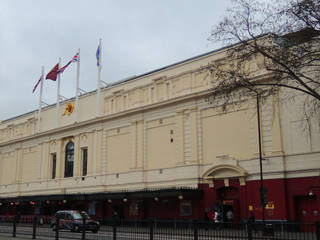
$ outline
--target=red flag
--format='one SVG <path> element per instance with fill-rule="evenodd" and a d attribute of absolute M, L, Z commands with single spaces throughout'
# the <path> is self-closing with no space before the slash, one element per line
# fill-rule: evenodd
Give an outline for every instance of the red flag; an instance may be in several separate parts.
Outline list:
<path fill-rule="evenodd" d="M 57 72 L 59 68 L 59 64 L 56 64 L 52 70 L 46 75 L 46 79 L 50 79 L 56 81 L 57 77 Z"/>

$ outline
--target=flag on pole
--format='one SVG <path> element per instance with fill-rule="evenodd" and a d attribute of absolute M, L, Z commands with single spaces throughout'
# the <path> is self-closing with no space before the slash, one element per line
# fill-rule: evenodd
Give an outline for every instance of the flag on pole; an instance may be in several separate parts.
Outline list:
<path fill-rule="evenodd" d="M 79 53 L 77 53 L 68 63 L 57 71 L 57 74 L 59 74 L 63 73 L 66 68 L 73 62 L 78 62 L 79 60 Z"/>
<path fill-rule="evenodd" d="M 42 75 L 39 80 L 37 82 L 33 89 L 32 93 L 34 93 L 37 87 L 41 81 L 42 79 Z"/>
<path fill-rule="evenodd" d="M 59 64 L 56 64 L 50 72 L 46 75 L 46 79 L 50 79 L 54 81 L 56 81 L 59 68 Z"/>
<path fill-rule="evenodd" d="M 79 62 L 79 51 L 72 59 L 71 61 L 74 62 Z"/>
<path fill-rule="evenodd" d="M 99 44 L 96 52 L 97 66 L 101 65 L 100 64 L 100 56 L 101 46 L 99 42 Z"/>
<path fill-rule="evenodd" d="M 66 68 L 70 65 L 71 61 L 68 62 L 68 63 L 57 71 L 58 74 L 63 73 Z"/>
<path fill-rule="evenodd" d="M 96 116 L 99 117 L 100 115 L 100 99 L 101 81 L 101 64 L 102 46 L 102 39 L 100 39 L 99 42 L 98 47 L 96 53 L 98 75 L 97 84 L 96 104 Z"/>
<path fill-rule="evenodd" d="M 77 62 L 77 69 L 76 82 L 76 86 L 75 103 L 75 122 L 78 122 L 78 101 L 80 89 L 79 86 L 80 69 L 80 47 L 77 53 L 73 58 L 72 60 L 73 62 Z"/>

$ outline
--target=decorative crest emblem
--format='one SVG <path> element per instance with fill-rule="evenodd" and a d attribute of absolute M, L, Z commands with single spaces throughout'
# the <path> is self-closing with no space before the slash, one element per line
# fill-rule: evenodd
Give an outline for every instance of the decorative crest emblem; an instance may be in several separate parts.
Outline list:
<path fill-rule="evenodd" d="M 70 115 L 74 110 L 74 103 L 72 102 L 68 103 L 67 103 L 65 107 L 65 113 L 64 111 L 63 115 L 67 115 L 65 114 Z"/>

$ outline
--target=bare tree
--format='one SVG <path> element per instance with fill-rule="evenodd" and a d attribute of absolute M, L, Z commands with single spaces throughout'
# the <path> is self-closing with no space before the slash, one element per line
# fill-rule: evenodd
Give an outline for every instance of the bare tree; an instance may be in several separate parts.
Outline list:
<path fill-rule="evenodd" d="M 228 10 L 228 15 L 218 24 L 213 27 L 209 39 L 214 42 L 219 41 L 227 45 L 225 58 L 220 61 L 216 61 L 208 66 L 215 79 L 215 85 L 211 100 L 214 101 L 218 96 L 223 98 L 225 105 L 229 103 L 236 94 L 245 95 L 250 91 L 260 95 L 267 96 L 282 88 L 294 90 L 294 95 L 304 95 L 304 113 L 307 119 L 314 117 L 320 118 L 320 5 L 319 0 L 280 0 L 267 3 L 257 0 L 233 0 L 233 8 Z"/>
<path fill-rule="evenodd" d="M 298 20 L 298 22 L 302 24 L 302 27 L 308 27 L 319 31 L 320 29 L 320 2 L 316 0 L 303 0 L 297 1 L 297 0 L 289 3 L 287 8 L 284 9 L 284 12 L 294 19 Z"/>

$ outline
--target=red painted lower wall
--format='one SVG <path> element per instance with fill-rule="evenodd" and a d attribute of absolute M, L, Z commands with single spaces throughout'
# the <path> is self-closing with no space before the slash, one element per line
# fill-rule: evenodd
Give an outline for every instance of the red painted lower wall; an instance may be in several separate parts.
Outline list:
<path fill-rule="evenodd" d="M 265 209 L 265 219 L 270 220 L 291 220 L 306 222 L 320 221 L 320 177 L 304 177 L 306 178 L 282 179 L 268 179 L 263 181 L 264 187 L 268 189 L 268 204 Z M 203 209 L 203 212 L 209 211 L 211 213 L 214 209 L 214 205 L 218 203 L 223 207 L 226 204 L 231 204 L 234 210 L 235 220 L 243 220 L 248 218 L 249 214 L 249 208 L 252 208 L 257 219 L 262 219 L 262 208 L 260 202 L 260 181 L 247 181 L 245 185 L 241 187 L 237 180 L 229 181 L 229 187 L 225 187 L 223 181 L 214 181 L 214 187 L 210 188 L 208 184 L 199 185 L 199 188 L 204 191 L 204 196 L 202 201 L 200 204 L 199 209 Z M 237 189 L 237 194 L 235 194 L 228 196 L 229 192 L 234 192 L 234 190 L 230 191 L 231 188 Z"/>
<path fill-rule="evenodd" d="M 260 181 L 247 181 L 244 185 L 240 185 L 239 179 L 230 179 L 227 188 L 223 180 L 215 180 L 212 188 L 207 184 L 199 184 L 198 188 L 203 190 L 203 196 L 194 197 L 180 196 L 180 200 L 178 197 L 141 198 L 137 199 L 115 199 L 109 200 L 105 199 L 92 202 L 88 201 L 70 200 L 63 202 L 37 203 L 42 215 L 49 215 L 60 209 L 78 209 L 90 212 L 97 218 L 112 218 L 116 214 L 119 218 L 132 219 L 203 219 L 207 213 L 210 217 L 215 209 L 220 211 L 225 217 L 227 210 L 232 209 L 234 214 L 234 220 L 237 221 L 248 219 L 250 208 L 254 212 L 256 219 L 262 219 L 262 210 L 260 202 Z M 311 222 L 320 221 L 320 177 L 302 177 L 304 178 L 280 179 L 267 179 L 263 181 L 264 187 L 268 189 L 268 204 L 264 210 L 266 220 L 284 220 L 304 222 Z M 35 206 L 31 206 L 29 202 L 21 203 L 15 206 L 14 202 L 0 205 L 0 215 L 14 215 L 19 212 L 21 214 L 35 214 Z"/>

